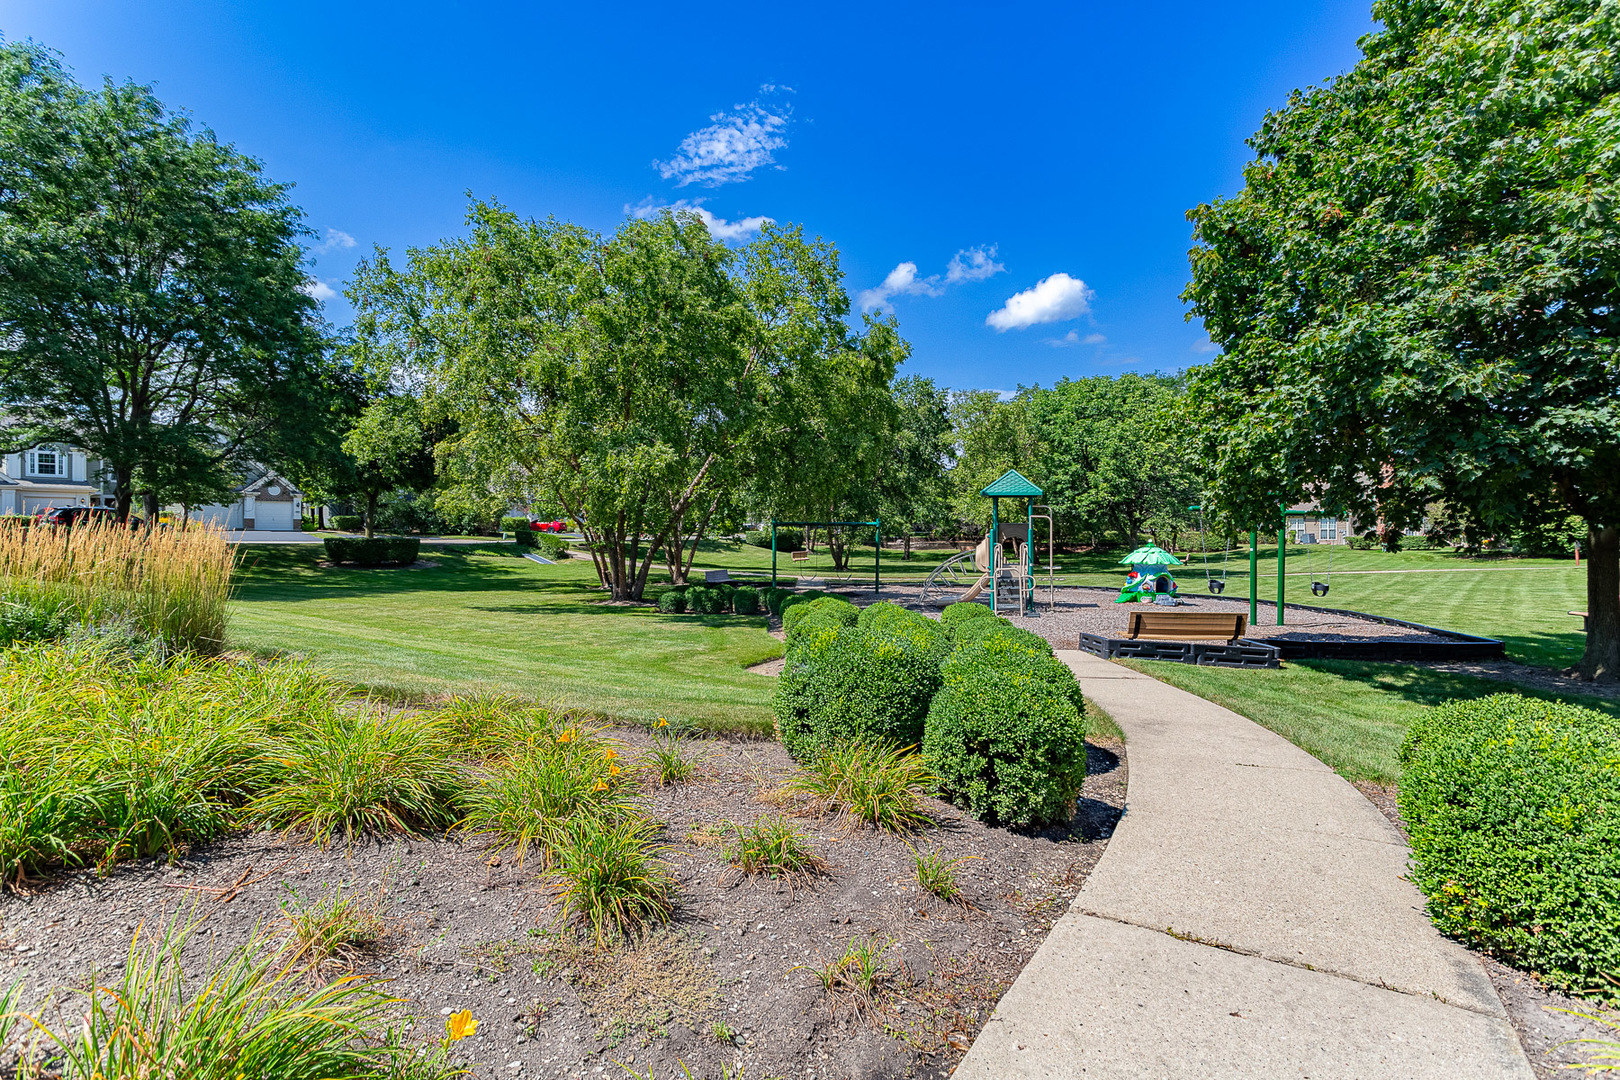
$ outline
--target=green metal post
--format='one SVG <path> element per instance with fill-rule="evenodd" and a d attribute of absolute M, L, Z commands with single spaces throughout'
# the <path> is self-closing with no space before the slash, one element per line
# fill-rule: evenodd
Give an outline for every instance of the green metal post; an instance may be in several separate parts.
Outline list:
<path fill-rule="evenodd" d="M 1278 581 L 1277 586 L 1277 612 L 1276 623 L 1279 627 L 1285 624 L 1285 580 L 1286 558 L 1287 520 L 1286 506 L 1283 506 L 1278 537 L 1279 546 L 1277 564 Z"/>
<path fill-rule="evenodd" d="M 1257 531 L 1251 529 L 1251 548 L 1249 564 L 1249 626 L 1254 627 L 1257 621 L 1257 572 L 1258 568 Z"/>
<path fill-rule="evenodd" d="M 777 525 L 775 519 L 772 519 L 771 526 L 771 538 L 772 572 L 771 582 L 773 588 L 777 587 Z"/>
<path fill-rule="evenodd" d="M 990 556 L 990 571 L 992 578 L 992 610 L 999 614 L 997 590 L 996 568 L 999 557 L 1000 549 L 998 532 L 999 528 L 999 519 L 998 515 L 999 501 L 997 497 L 992 497 L 992 522 L 990 535 L 991 539 Z"/>
<path fill-rule="evenodd" d="M 875 551 L 875 566 L 874 570 L 875 584 L 874 594 L 881 594 L 881 550 L 882 546 L 881 525 L 881 518 L 876 518 L 874 522 L 876 546 Z"/>

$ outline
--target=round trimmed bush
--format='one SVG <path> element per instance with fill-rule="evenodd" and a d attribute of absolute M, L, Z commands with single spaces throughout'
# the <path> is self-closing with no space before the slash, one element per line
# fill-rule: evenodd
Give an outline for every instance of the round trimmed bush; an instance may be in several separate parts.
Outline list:
<path fill-rule="evenodd" d="M 932 621 L 919 613 L 887 601 L 880 601 L 859 610 L 858 625 L 865 627 L 913 622 L 917 620 Z"/>
<path fill-rule="evenodd" d="M 658 610 L 662 613 L 685 613 L 687 605 L 687 599 L 685 593 L 682 589 L 677 588 L 666 591 L 659 596 L 657 604 Z"/>
<path fill-rule="evenodd" d="M 688 611 L 699 614 L 718 614 L 723 612 L 724 595 L 720 590 L 705 586 L 694 586 L 688 588 L 686 594 Z"/>
<path fill-rule="evenodd" d="M 807 619 L 816 618 L 824 622 L 842 626 L 855 626 L 858 620 L 860 610 L 849 602 L 837 597 L 822 596 L 805 602 L 784 607 L 783 626 L 785 635 L 790 642 L 794 639 L 797 628 Z"/>
<path fill-rule="evenodd" d="M 961 623 L 971 620 L 986 619 L 994 620 L 998 618 L 988 606 L 974 602 L 957 602 L 946 606 L 942 611 L 940 621 L 943 626 L 954 634 Z"/>
<path fill-rule="evenodd" d="M 569 542 L 558 536 L 548 533 L 536 534 L 536 542 L 541 556 L 552 561 L 556 561 L 564 557 L 569 547 Z"/>
<path fill-rule="evenodd" d="M 1086 771 L 1085 729 L 1077 693 L 1066 692 L 1051 665 L 1061 668 L 1069 683 L 1078 685 L 1059 661 L 1018 650 L 994 652 L 982 644 L 958 647 L 941 666 L 942 684 L 928 713 L 922 747 L 925 759 L 939 780 L 940 794 L 979 820 L 996 825 L 1025 826 L 1070 820 Z"/>
<path fill-rule="evenodd" d="M 769 614 L 780 617 L 782 613 L 783 604 L 786 599 L 794 595 L 792 590 L 779 587 L 770 587 L 763 591 L 763 603 Z"/>
<path fill-rule="evenodd" d="M 941 679 L 937 648 L 929 633 L 822 623 L 806 626 L 790 651 L 773 700 L 778 734 L 785 748 L 798 760 L 811 760 L 822 748 L 850 740 L 872 742 L 881 739 L 902 746 L 917 745 L 922 739 L 924 720 Z"/>
<path fill-rule="evenodd" d="M 760 609 L 761 603 L 760 592 L 751 586 L 744 586 L 736 589 L 732 595 L 732 608 L 735 613 L 741 615 L 753 615 Z"/>
<path fill-rule="evenodd" d="M 1415 865 L 1413 879 L 1429 898 L 1428 910 L 1438 930 L 1536 973 L 1557 988 L 1620 1002 L 1620 985 L 1612 980 L 1620 968 L 1620 721 L 1593 710 L 1505 693 L 1469 701 L 1451 701 L 1423 714 L 1409 729 L 1401 750 L 1400 809 L 1407 824 Z"/>

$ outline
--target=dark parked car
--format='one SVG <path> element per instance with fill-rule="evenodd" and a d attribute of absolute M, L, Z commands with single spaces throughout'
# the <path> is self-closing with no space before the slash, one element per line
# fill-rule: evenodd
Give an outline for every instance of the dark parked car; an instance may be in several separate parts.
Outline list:
<path fill-rule="evenodd" d="M 99 507 L 72 506 L 51 508 L 40 515 L 40 523 L 65 527 L 96 522 L 110 525 L 116 522 L 116 511 L 111 508 Z M 126 520 L 129 528 L 140 528 L 144 524 L 140 518 L 132 515 Z"/>

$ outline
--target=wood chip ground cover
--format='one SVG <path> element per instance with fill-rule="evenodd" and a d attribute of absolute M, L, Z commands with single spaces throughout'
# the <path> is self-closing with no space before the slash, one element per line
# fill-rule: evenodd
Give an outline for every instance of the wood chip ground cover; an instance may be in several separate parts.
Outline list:
<path fill-rule="evenodd" d="M 1120 744 L 1089 745 L 1090 774 L 1070 826 L 1026 833 L 988 828 L 933 800 L 926 801 L 936 823 L 909 837 L 845 828 L 834 816 L 799 816 L 774 793 L 793 772 L 792 762 L 775 742 L 694 742 L 707 755 L 700 781 L 646 793 L 679 888 L 675 921 L 641 940 L 599 951 L 556 925 L 551 890 L 537 859 L 519 862 L 456 835 L 414 839 L 388 837 L 324 851 L 276 834 L 256 833 L 198 846 L 173 863 L 150 860 L 61 876 L 30 895 L 0 897 L 0 985 L 22 978 L 30 1004 L 58 987 L 82 985 L 89 971 L 118 972 L 137 928 L 147 935 L 168 918 L 200 920 L 186 955 L 188 970 L 202 972 L 209 956 L 246 942 L 255 926 L 287 926 L 285 911 L 342 894 L 374 909 L 384 930 L 374 946 L 342 954 L 355 971 L 382 975 L 423 1042 L 442 1035 L 445 1014 L 465 1009 L 481 1022 L 475 1035 L 454 1045 L 475 1077 L 681 1076 L 682 1062 L 701 1080 L 744 1065 L 747 1077 L 946 1077 L 1099 858 L 1123 807 L 1126 769 Z M 785 813 L 829 867 L 823 874 L 785 880 L 725 874 L 724 843 L 732 824 Z M 954 857 L 964 904 L 940 901 L 918 885 L 913 849 Z M 639 732 L 614 731 L 631 757 L 647 744 Z M 75 1007 L 70 997 L 58 997 L 59 1022 Z M 846 958 L 852 950 L 867 953 L 864 970 Z"/>

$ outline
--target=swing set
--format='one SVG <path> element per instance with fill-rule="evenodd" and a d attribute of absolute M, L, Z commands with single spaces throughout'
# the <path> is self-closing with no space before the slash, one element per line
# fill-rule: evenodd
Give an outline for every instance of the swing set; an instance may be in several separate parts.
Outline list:
<path fill-rule="evenodd" d="M 1226 587 L 1231 549 L 1223 543 L 1219 576 L 1215 576 L 1213 560 L 1208 543 L 1207 525 L 1203 505 L 1195 505 L 1188 508 L 1198 514 L 1200 548 L 1208 592 L 1215 595 L 1222 595 Z M 1289 518 L 1310 516 L 1308 511 L 1291 511 L 1283 504 L 1278 534 L 1277 575 L 1277 626 L 1285 625 L 1285 585 Z M 1305 547 L 1306 570 L 1312 594 L 1319 598 L 1328 596 L 1331 585 L 1332 563 L 1332 547 L 1327 548 L 1325 574 L 1319 579 L 1315 574 L 1314 545 L 1301 545 Z M 1251 529 L 1249 552 L 1249 626 L 1257 624 L 1258 544 L 1258 529 Z"/>
<path fill-rule="evenodd" d="M 777 586 L 778 529 L 790 527 L 803 528 L 807 530 L 805 538 L 807 543 L 813 540 L 813 530 L 817 528 L 827 528 L 829 549 L 832 541 L 832 529 L 873 530 L 875 545 L 873 576 L 873 591 L 881 594 L 881 559 L 882 545 L 881 520 L 861 521 L 820 521 L 812 522 L 771 520 L 771 587 Z M 846 566 L 837 580 L 837 584 L 846 584 L 854 578 L 852 563 L 846 561 Z M 789 557 L 795 562 L 808 562 L 809 550 L 792 551 Z M 799 574 L 798 579 L 800 584 L 819 579 L 807 574 Z M 831 584 L 827 577 L 821 577 L 822 584 Z M 859 537 L 861 533 L 857 532 L 853 536 Z"/>

